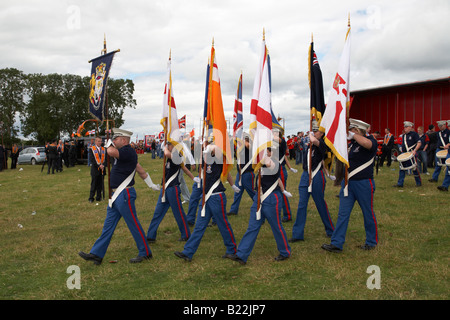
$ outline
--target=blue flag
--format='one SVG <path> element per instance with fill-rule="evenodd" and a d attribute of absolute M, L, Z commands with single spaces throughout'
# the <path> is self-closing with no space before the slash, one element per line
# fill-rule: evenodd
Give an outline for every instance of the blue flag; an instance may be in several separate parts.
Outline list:
<path fill-rule="evenodd" d="M 107 83 L 109 72 L 113 59 L 114 55 L 117 51 L 113 51 L 113 52 L 100 56 L 90 61 L 92 63 L 90 79 L 89 104 L 89 111 L 97 120 L 102 121 L 105 119 L 105 109 L 106 93 Z"/>

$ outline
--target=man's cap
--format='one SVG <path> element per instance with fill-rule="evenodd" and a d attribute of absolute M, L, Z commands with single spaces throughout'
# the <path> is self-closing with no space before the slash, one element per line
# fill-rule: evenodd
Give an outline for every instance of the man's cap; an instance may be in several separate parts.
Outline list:
<path fill-rule="evenodd" d="M 441 121 L 437 121 L 438 126 L 441 126 L 446 124 L 448 122 L 445 120 L 439 120 Z"/>
<path fill-rule="evenodd" d="M 317 131 L 319 130 L 319 126 L 317 120 L 313 119 L 315 120 L 312 120 L 312 131 Z"/>
<path fill-rule="evenodd" d="M 112 139 L 114 139 L 118 137 L 126 137 L 131 138 L 131 137 L 133 134 L 133 132 L 122 129 L 117 128 L 113 128 L 112 130 L 113 134 Z"/>
<path fill-rule="evenodd" d="M 404 121 L 404 127 L 413 127 L 414 125 L 412 122 L 408 121 Z"/>
<path fill-rule="evenodd" d="M 363 121 L 356 119 L 349 118 L 349 129 L 354 128 L 362 129 L 363 130 L 367 130 L 370 126 L 371 125 Z"/>

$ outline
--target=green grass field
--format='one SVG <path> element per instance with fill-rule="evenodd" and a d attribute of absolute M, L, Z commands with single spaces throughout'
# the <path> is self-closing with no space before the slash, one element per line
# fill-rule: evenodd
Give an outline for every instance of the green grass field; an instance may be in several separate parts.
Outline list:
<path fill-rule="evenodd" d="M 217 227 L 208 228 L 197 252 L 190 264 L 174 256 L 174 251 L 181 251 L 183 247 L 175 220 L 170 209 L 159 228 L 157 242 L 151 246 L 154 258 L 139 264 L 129 264 L 129 259 L 138 255 L 135 243 L 124 221 L 120 221 L 102 264 L 98 267 L 78 257 L 78 251 L 88 252 L 100 234 L 106 213 L 106 201 L 89 203 L 90 169 L 86 166 L 78 165 L 53 175 L 41 171 L 41 165 L 18 165 L 23 171 L 9 169 L 0 173 L 0 300 L 110 300 L 114 299 L 147 300 L 341 300 L 446 300 L 450 298 L 449 281 L 449 194 L 436 189 L 437 185 L 428 182 L 428 176 L 422 176 L 423 187 L 416 189 L 413 177 L 407 175 L 404 189 L 391 188 L 398 178 L 398 164 L 394 162 L 393 169 L 382 168 L 376 177 L 375 208 L 379 232 L 379 244 L 374 251 L 363 251 L 357 247 L 365 241 L 362 213 L 358 205 L 352 211 L 343 254 L 334 254 L 321 250 L 321 244 L 329 242 L 313 202 L 310 198 L 304 241 L 292 244 L 292 257 L 286 261 L 278 262 L 273 260 L 278 253 L 268 222 L 262 227 L 254 249 L 245 266 L 221 257 L 226 252 Z M 139 218 L 146 232 L 150 223 L 159 193 L 150 189 L 138 176 L 136 182 L 137 197 L 136 205 Z M 246 231 L 251 203 L 250 198 L 245 193 L 238 216 L 228 217 L 238 242 Z M 160 182 L 162 174 L 162 160 L 152 160 L 148 154 L 139 156 L 139 161 L 150 174 L 154 182 Z M 337 216 L 339 189 L 328 179 L 326 191 L 326 200 L 335 223 Z M 302 170 L 298 165 L 299 173 L 289 173 L 288 190 L 294 195 L 290 202 L 295 219 L 298 202 L 298 185 Z M 366 283 L 371 274 L 366 271 L 372 265 L 380 267 L 381 289 L 369 289 Z M 70 266 L 79 266 L 81 289 L 68 289 L 67 282 L 73 271 L 67 271 Z M 232 188 L 227 184 L 227 210 L 232 204 Z M 288 237 L 292 235 L 293 221 L 284 224 Z M 192 187 L 192 181 L 186 177 L 187 185 Z M 439 185 L 444 177 L 441 172 Z"/>

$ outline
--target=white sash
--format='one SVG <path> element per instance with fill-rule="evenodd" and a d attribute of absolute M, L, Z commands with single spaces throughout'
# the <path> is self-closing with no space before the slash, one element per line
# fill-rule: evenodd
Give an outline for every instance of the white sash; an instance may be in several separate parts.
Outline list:
<path fill-rule="evenodd" d="M 136 168 L 119 186 L 114 193 L 111 199 L 109 199 L 109 207 L 113 208 L 112 207 L 112 206 L 115 200 L 122 191 L 126 188 L 133 178 L 136 171 Z"/>
<path fill-rule="evenodd" d="M 257 209 L 256 216 L 256 220 L 260 220 L 261 218 L 261 210 L 263 201 L 270 195 L 277 186 L 278 184 L 278 178 L 275 183 L 263 194 L 261 196 L 260 203 L 260 207 L 258 211 Z"/>
<path fill-rule="evenodd" d="M 348 176 L 348 180 L 356 174 L 360 172 L 368 167 L 373 163 L 374 159 L 375 158 L 373 158 L 368 161 L 351 172 Z M 344 195 L 345 197 L 348 196 L 348 184 L 347 184 L 344 189 Z"/>
<path fill-rule="evenodd" d="M 243 185 L 242 184 L 241 182 L 243 173 L 244 173 L 252 162 L 251 159 L 240 171 L 239 186 Z"/>
<path fill-rule="evenodd" d="M 177 171 L 177 172 L 170 177 L 168 181 L 167 180 L 164 186 L 164 192 L 162 196 L 161 202 L 165 202 L 165 194 L 166 188 L 178 175 L 180 170 Z"/>
<path fill-rule="evenodd" d="M 447 144 L 445 144 L 443 139 L 442 136 L 442 130 L 441 132 L 440 130 L 439 135 L 442 145 L 440 148 L 442 148 Z"/>
<path fill-rule="evenodd" d="M 215 189 L 217 188 L 220 183 L 220 177 L 213 185 L 208 192 L 205 197 L 205 200 L 203 204 L 202 202 L 202 207 L 201 216 L 204 217 L 205 215 L 205 213 L 206 203 L 212 194 Z"/>
<path fill-rule="evenodd" d="M 321 168 L 322 166 L 322 162 L 319 163 L 319 164 L 313 172 L 312 171 L 311 183 L 308 187 L 308 192 L 311 193 L 312 191 L 312 186 L 313 180 L 315 176 Z M 308 152 L 309 152 L 308 155 L 307 164 L 308 162 L 308 170 L 310 166 L 310 159 L 309 154 L 311 151 L 311 147 Z"/>

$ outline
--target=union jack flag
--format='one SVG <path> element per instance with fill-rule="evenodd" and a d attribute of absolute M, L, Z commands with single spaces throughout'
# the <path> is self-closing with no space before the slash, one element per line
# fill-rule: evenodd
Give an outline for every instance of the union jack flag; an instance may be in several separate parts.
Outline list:
<path fill-rule="evenodd" d="M 239 79 L 237 91 L 235 101 L 233 117 L 233 138 L 235 145 L 236 146 L 237 146 L 239 150 L 242 144 L 243 134 L 243 116 L 242 93 L 242 74 L 241 74 Z"/>
<path fill-rule="evenodd" d="M 185 128 L 186 128 L 186 115 L 185 115 L 180 119 L 178 120 L 179 126 L 180 129 Z"/>

